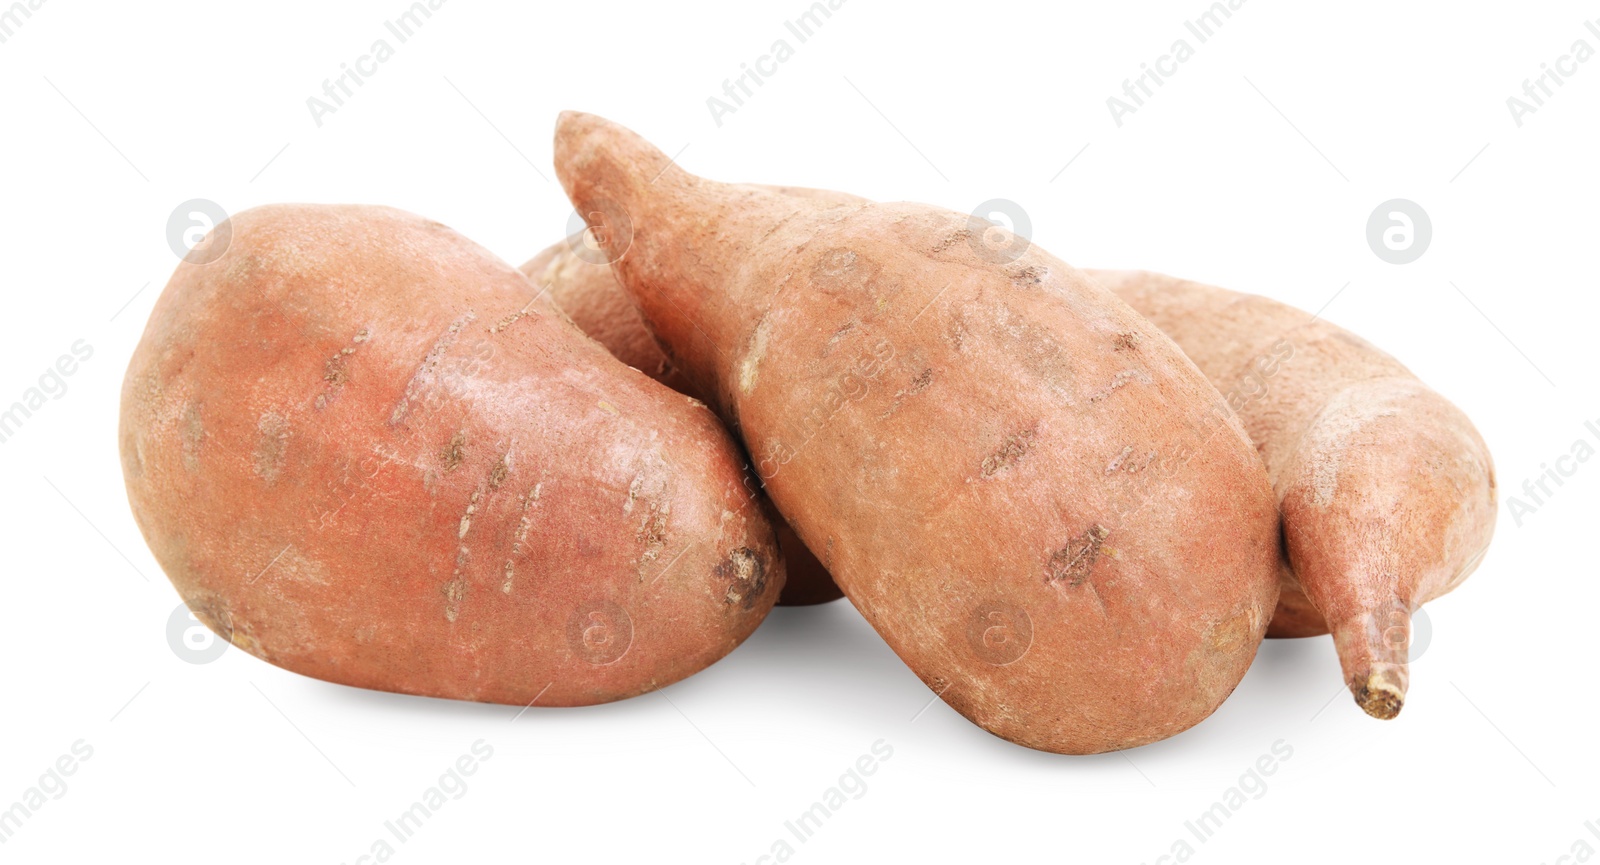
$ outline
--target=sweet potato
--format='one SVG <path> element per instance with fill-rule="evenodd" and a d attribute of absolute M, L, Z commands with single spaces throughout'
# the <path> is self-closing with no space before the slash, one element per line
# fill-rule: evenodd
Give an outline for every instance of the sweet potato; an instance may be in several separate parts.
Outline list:
<path fill-rule="evenodd" d="M 1280 503 L 1288 568 L 1269 636 L 1294 637 L 1333 633 L 1346 681 L 1358 704 L 1373 717 L 1392 718 L 1401 710 L 1409 681 L 1408 654 L 1412 613 L 1423 604 L 1455 588 L 1479 565 L 1491 537 L 1496 514 L 1494 469 L 1487 447 L 1467 417 L 1393 358 L 1342 328 L 1276 301 L 1152 273 L 1090 271 L 1092 277 L 1105 284 L 1174 339 L 1234 406 L 1262 455 Z"/>
<path fill-rule="evenodd" d="M 687 395 L 696 396 L 694 390 L 660 348 L 631 297 L 621 287 L 602 257 L 587 257 L 583 236 L 574 236 L 547 248 L 520 268 L 579 328 L 592 337 L 622 362 Z M 787 578 L 777 604 L 789 606 L 813 605 L 836 600 L 843 595 L 814 554 L 809 551 L 785 521 L 778 516 L 772 521 L 785 562 Z"/>
<path fill-rule="evenodd" d="M 1215 390 L 1172 343 L 1120 301 L 1041 249 L 1029 248 L 1013 259 L 996 254 L 966 215 L 918 204 L 830 203 L 695 178 L 634 134 L 595 116 L 567 112 L 557 124 L 556 172 L 674 364 L 713 403 L 750 449 L 772 499 L 864 616 L 929 687 L 968 718 L 1005 739 L 1048 751 L 1086 753 L 1131 747 L 1175 734 L 1208 716 L 1240 680 L 1256 651 L 1277 597 L 1275 501 L 1258 456 Z"/>
<path fill-rule="evenodd" d="M 605 262 L 587 260 L 575 251 L 585 243 L 581 235 L 576 235 L 543 250 L 520 268 L 550 302 L 567 315 L 578 328 L 605 347 L 615 358 L 683 394 L 698 398 L 693 389 L 657 344 L 633 301 L 621 288 Z"/>
<path fill-rule="evenodd" d="M 711 411 L 616 361 L 548 304 L 524 276 L 442 225 L 384 207 L 273 206 L 240 213 L 227 223 L 232 243 L 215 263 L 184 262 L 159 300 L 125 377 L 120 437 L 126 483 L 134 514 L 155 556 L 197 618 L 244 650 L 298 673 L 355 686 L 460 699 L 554 706 L 592 704 L 639 694 L 693 674 L 728 653 L 759 624 L 782 588 L 784 569 L 737 447 Z"/>

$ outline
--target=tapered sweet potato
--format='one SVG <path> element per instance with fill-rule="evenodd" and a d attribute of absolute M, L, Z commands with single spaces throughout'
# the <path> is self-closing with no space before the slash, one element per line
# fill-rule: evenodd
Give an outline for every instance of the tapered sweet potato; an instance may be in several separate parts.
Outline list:
<path fill-rule="evenodd" d="M 1468 418 L 1394 359 L 1348 331 L 1280 302 L 1151 273 L 1090 271 L 1092 277 L 1105 284 L 1174 339 L 1232 403 L 1260 451 L 1279 498 L 1289 567 L 1269 636 L 1308 636 L 1333 632 L 1347 684 L 1361 708 L 1377 718 L 1392 718 L 1401 710 L 1407 687 L 1411 616 L 1419 606 L 1457 587 L 1480 563 L 1492 535 L 1496 512 L 1494 468 L 1487 447 Z"/>
<path fill-rule="evenodd" d="M 1204 719 L 1236 685 L 1254 656 L 1276 600 L 1277 510 L 1258 456 L 1215 390 L 1169 340 L 1113 296 L 1037 247 L 1010 258 L 995 253 L 965 215 L 916 204 L 835 204 L 695 178 L 629 131 L 594 116 L 567 112 L 558 123 L 555 146 L 557 173 L 578 211 L 585 214 L 674 365 L 713 402 L 750 449 L 773 500 L 856 606 L 906 663 L 947 703 L 996 735 L 1039 749 L 1078 754 L 1130 747 L 1170 736 Z"/>
<path fill-rule="evenodd" d="M 621 288 L 603 257 L 589 254 L 601 251 L 596 247 L 584 247 L 584 237 L 578 235 L 548 247 L 520 268 L 582 331 L 599 342 L 618 359 L 686 395 L 697 396 L 693 387 L 686 381 L 655 340 L 632 298 Z M 780 516 L 772 521 L 785 562 L 787 578 L 777 604 L 789 606 L 813 605 L 836 600 L 843 594 L 814 554 L 810 552 Z M 806 195 L 814 191 L 789 188 L 774 188 Z"/>
<path fill-rule="evenodd" d="M 153 552 L 197 617 L 234 644 L 281 667 L 331 681 L 391 691 L 502 703 L 591 704 L 639 694 L 690 675 L 728 653 L 759 624 L 783 586 L 783 566 L 739 451 L 710 410 L 619 363 L 542 300 L 524 276 L 442 225 L 384 207 L 276 206 L 251 210 L 230 219 L 231 246 L 212 264 L 183 263 L 159 300 L 125 377 L 120 437 L 126 482 L 134 514 Z"/>

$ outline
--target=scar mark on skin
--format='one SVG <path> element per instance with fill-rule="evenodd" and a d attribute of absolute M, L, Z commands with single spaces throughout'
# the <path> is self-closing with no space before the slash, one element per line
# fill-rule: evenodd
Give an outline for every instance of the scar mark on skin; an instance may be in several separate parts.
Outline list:
<path fill-rule="evenodd" d="M 1066 580 L 1070 587 L 1078 587 L 1086 580 L 1093 566 L 1100 556 L 1104 541 L 1109 537 L 1109 531 L 1097 523 L 1083 534 L 1071 539 L 1062 547 L 1052 554 L 1047 567 L 1048 571 L 1047 582 Z"/>
<path fill-rule="evenodd" d="M 880 419 L 887 419 L 897 412 L 907 398 L 919 394 L 928 388 L 933 380 L 933 372 L 932 368 L 926 368 L 910 381 L 907 386 L 895 392 L 891 405 L 880 415 Z"/>
<path fill-rule="evenodd" d="M 518 321 L 534 312 L 534 307 L 538 300 L 549 286 L 544 286 L 524 307 L 517 311 L 503 317 L 486 330 L 491 334 L 497 334 L 505 330 Z"/>
<path fill-rule="evenodd" d="M 483 489 L 475 490 L 460 521 L 458 535 L 458 539 L 465 539 L 471 525 L 473 516 L 477 511 L 483 495 Z"/>
<path fill-rule="evenodd" d="M 362 328 L 353 337 L 352 344 L 341 349 L 324 363 L 323 380 L 328 383 L 325 391 L 317 396 L 314 405 L 317 410 L 325 409 L 328 404 L 342 389 L 349 380 L 348 363 L 350 356 L 354 354 L 357 347 L 366 342 L 370 337 L 370 329 Z"/>
<path fill-rule="evenodd" d="M 728 583 L 723 602 L 730 605 L 742 603 L 743 609 L 750 610 L 766 588 L 767 582 L 766 561 L 749 548 L 741 547 L 730 552 L 726 560 L 718 564 L 715 569 L 716 575 Z"/>
<path fill-rule="evenodd" d="M 392 411 L 388 422 L 394 426 L 404 420 L 412 404 L 420 395 L 430 380 L 443 357 L 456 341 L 462 328 L 476 319 L 475 313 L 470 310 L 454 321 L 429 350 L 420 363 L 417 370 L 407 384 L 403 394 Z"/>
<path fill-rule="evenodd" d="M 1030 265 L 1022 268 L 1011 274 L 1011 281 L 1017 286 L 1031 286 L 1040 284 L 1049 274 L 1048 268 L 1035 265 Z"/>
<path fill-rule="evenodd" d="M 493 492 L 501 486 L 510 473 L 510 451 L 503 454 L 491 471 L 487 481 L 488 491 Z"/>
<path fill-rule="evenodd" d="M 473 517 L 479 510 L 481 505 L 487 496 L 495 492 L 509 473 L 509 463 L 510 451 L 500 457 L 483 482 L 479 484 L 472 494 L 459 525 L 458 539 L 465 539 L 472 524 Z"/>
<path fill-rule="evenodd" d="M 830 353 L 836 345 L 846 337 L 855 332 L 860 323 L 853 317 L 835 329 L 828 339 L 825 351 L 825 354 Z"/>
<path fill-rule="evenodd" d="M 1115 375 L 1107 387 L 1089 397 L 1089 402 L 1093 403 L 1101 401 L 1107 398 L 1116 390 L 1126 385 L 1131 381 L 1137 381 L 1142 384 L 1150 385 L 1154 382 L 1148 374 L 1140 370 L 1124 370 Z"/>
<path fill-rule="evenodd" d="M 926 389 L 932 383 L 933 373 L 932 368 L 927 368 L 917 375 L 906 388 L 895 393 L 896 398 L 915 395 Z"/>
<path fill-rule="evenodd" d="M 1157 455 L 1156 451 L 1151 451 L 1141 459 L 1129 461 L 1128 457 L 1133 453 L 1134 449 L 1131 445 L 1124 448 L 1105 468 L 1105 473 L 1110 474 L 1120 469 L 1129 473 L 1138 473 L 1155 461 Z"/>
<path fill-rule="evenodd" d="M 458 430 L 452 437 L 448 444 L 441 450 L 440 457 L 444 465 L 444 471 L 447 473 L 455 469 L 463 460 L 465 456 L 466 435 L 464 430 Z"/>
<path fill-rule="evenodd" d="M 636 539 L 646 547 L 639 561 L 641 567 L 640 580 L 643 581 L 642 565 L 657 560 L 666 544 L 666 530 L 668 509 L 656 501 L 651 501 L 647 512 L 644 516 L 636 533 Z"/>
<path fill-rule="evenodd" d="M 521 497 L 521 512 L 513 543 L 511 554 L 504 563 L 503 572 L 502 593 L 509 593 L 513 586 L 515 574 L 515 560 L 521 557 L 525 550 L 525 542 L 530 530 L 532 522 L 531 510 L 538 501 L 542 493 L 542 482 L 537 484 Z"/>
<path fill-rule="evenodd" d="M 999 449 L 985 458 L 981 467 L 982 477 L 989 477 L 1016 463 L 1031 450 L 1037 432 L 1035 428 L 1030 428 L 1008 436 Z"/>
<path fill-rule="evenodd" d="M 469 559 L 469 552 L 467 546 L 463 545 L 458 548 L 456 560 L 456 566 L 451 580 L 444 585 L 442 592 L 446 599 L 445 613 L 447 621 L 454 623 L 459 616 L 460 606 L 467 593 L 467 582 L 462 573 Z"/>

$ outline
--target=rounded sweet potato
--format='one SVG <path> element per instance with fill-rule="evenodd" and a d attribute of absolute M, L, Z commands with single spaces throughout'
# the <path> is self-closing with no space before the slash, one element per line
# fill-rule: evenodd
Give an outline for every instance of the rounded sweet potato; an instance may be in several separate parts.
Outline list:
<path fill-rule="evenodd" d="M 1457 587 L 1480 563 L 1492 536 L 1496 513 L 1493 463 L 1487 447 L 1468 417 L 1392 357 L 1353 334 L 1314 315 L 1266 298 L 1141 271 L 1091 271 L 1090 275 L 1111 289 L 1175 340 L 1233 405 L 1259 449 L 1280 501 L 1287 560 L 1281 598 L 1267 635 L 1288 638 L 1333 633 L 1346 681 L 1358 704 L 1375 718 L 1394 718 L 1402 708 L 1409 681 L 1408 654 L 1412 615 L 1421 605 Z"/>
<path fill-rule="evenodd" d="M 640 694 L 690 675 L 730 652 L 760 623 L 783 586 L 783 566 L 738 448 L 709 410 L 616 361 L 548 304 L 522 274 L 442 225 L 384 207 L 295 205 L 257 208 L 230 219 L 231 245 L 212 263 L 183 262 L 158 302 L 124 381 L 120 438 L 126 484 L 135 516 L 156 557 L 196 616 L 234 644 L 276 665 L 332 682 L 407 693 L 514 704 L 583 705 Z"/>
<path fill-rule="evenodd" d="M 954 212 L 917 204 L 833 203 L 709 181 L 689 174 L 633 133 L 597 117 L 568 112 L 557 123 L 556 170 L 575 207 L 590 218 L 616 273 L 676 365 L 746 442 L 771 498 L 874 628 L 937 695 L 979 725 L 1005 739 L 1044 750 L 1079 754 L 1131 747 L 1174 735 L 1207 717 L 1234 688 L 1253 659 L 1277 598 L 1278 512 L 1259 457 L 1214 388 L 1166 337 L 1117 299 L 1050 254 Z M 1006 240 L 999 252 L 986 241 L 991 230 Z"/>
<path fill-rule="evenodd" d="M 603 258 L 592 259 L 578 252 L 585 240 L 580 235 L 550 246 L 522 266 L 521 271 L 582 330 L 597 341 L 622 362 L 691 397 L 698 395 L 657 343 L 632 298 L 621 287 Z M 839 599 L 844 595 L 821 564 L 781 517 L 774 514 L 773 523 L 785 562 L 787 577 L 777 604 L 789 606 L 815 605 Z"/>

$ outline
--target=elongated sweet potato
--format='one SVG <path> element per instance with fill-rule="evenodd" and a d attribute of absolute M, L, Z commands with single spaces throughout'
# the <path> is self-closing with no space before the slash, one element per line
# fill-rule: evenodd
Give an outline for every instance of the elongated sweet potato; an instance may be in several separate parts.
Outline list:
<path fill-rule="evenodd" d="M 158 560 L 198 618 L 239 647 L 291 671 L 356 686 L 461 699 L 541 705 L 592 704 L 639 694 L 690 675 L 728 653 L 757 626 L 782 588 L 783 567 L 737 447 L 710 411 L 617 362 L 554 309 L 521 274 L 442 225 L 384 207 L 273 206 L 240 213 L 227 223 L 232 245 L 212 264 L 183 263 L 158 302 L 124 381 L 120 437 L 127 489 L 139 525 Z"/>
<path fill-rule="evenodd" d="M 557 124 L 556 171 L 574 204 L 597 230 L 622 285 L 633 296 L 672 361 L 745 440 L 774 502 L 872 625 L 936 694 L 975 722 L 1003 738 L 1052 752 L 1087 753 L 1135 746 L 1175 734 L 1208 716 L 1237 683 L 1255 654 L 1277 598 L 1277 510 L 1258 456 L 1215 390 L 1173 344 L 1123 303 L 1041 249 L 998 255 L 966 215 L 915 204 L 838 204 L 708 181 L 689 174 L 633 133 L 594 116 L 567 112 Z"/>
<path fill-rule="evenodd" d="M 693 386 L 688 383 L 659 346 L 631 297 L 621 288 L 603 257 L 587 258 L 582 236 L 575 236 L 548 247 L 520 268 L 582 331 L 599 342 L 618 359 L 686 395 L 696 396 Z M 827 571 L 780 516 L 772 521 L 785 562 L 787 578 L 777 604 L 789 606 L 812 605 L 836 600 L 843 596 Z"/>
<path fill-rule="evenodd" d="M 1229 399 L 1261 452 L 1280 502 L 1288 563 L 1284 586 L 1268 636 L 1308 636 L 1333 632 L 1347 684 L 1359 705 L 1376 718 L 1392 718 L 1401 710 L 1409 681 L 1408 654 L 1412 614 L 1418 607 L 1458 586 L 1480 563 L 1492 535 L 1496 512 L 1493 464 L 1486 446 L 1468 418 L 1393 358 L 1344 329 L 1277 301 L 1151 273 L 1090 271 L 1092 277 L 1105 284 L 1174 339 Z"/>

